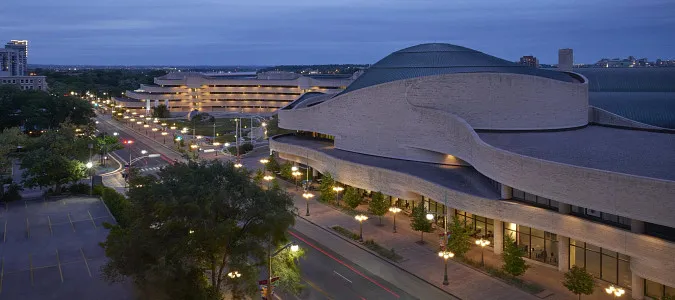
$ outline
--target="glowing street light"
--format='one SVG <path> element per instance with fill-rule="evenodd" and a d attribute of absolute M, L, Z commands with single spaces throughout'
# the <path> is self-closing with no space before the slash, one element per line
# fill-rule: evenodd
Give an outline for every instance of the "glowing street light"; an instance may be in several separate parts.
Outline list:
<path fill-rule="evenodd" d="M 393 220 L 393 232 L 395 233 L 397 232 L 396 227 L 396 217 L 397 213 L 401 212 L 401 209 L 397 207 L 390 207 L 389 210 L 391 212 L 394 214 Z"/>
<path fill-rule="evenodd" d="M 240 163 L 238 162 L 234 164 L 234 167 L 238 169 L 242 167 L 243 165 Z"/>
<path fill-rule="evenodd" d="M 340 186 L 336 186 L 331 189 L 336 192 L 336 203 L 339 207 L 339 193 L 344 190 L 344 188 Z"/>
<path fill-rule="evenodd" d="M 368 216 L 361 214 L 357 215 L 356 214 L 355 218 L 360 224 L 360 241 L 363 241 L 363 226 L 362 228 L 363 221 L 367 220 L 368 218 Z"/>
<path fill-rule="evenodd" d="M 300 175 L 301 177 L 302 173 L 298 171 L 297 171 L 297 167 L 296 170 L 296 171 L 292 171 L 291 175 L 295 178 L 296 191 L 297 189 L 298 191 L 298 179 Z"/>
<path fill-rule="evenodd" d="M 309 201 L 313 196 L 314 198 L 314 194 L 310 193 L 309 191 L 305 191 L 302 196 L 306 199 L 306 216 L 310 216 L 309 205 Z"/>
<path fill-rule="evenodd" d="M 484 266 L 484 247 L 488 245 L 490 245 L 490 241 L 482 238 L 475 241 L 476 245 L 480 246 L 481 248 L 481 266 Z"/>
<path fill-rule="evenodd" d="M 624 288 L 616 287 L 614 285 L 610 285 L 609 287 L 605 289 L 606 293 L 613 296 L 617 298 L 621 297 L 625 292 Z"/>
<path fill-rule="evenodd" d="M 430 213 L 427 213 L 426 215 L 426 219 L 430 221 L 432 221 L 434 219 L 434 215 Z"/>
<path fill-rule="evenodd" d="M 230 272 L 226 275 L 228 275 L 228 277 L 232 278 L 232 279 L 241 277 L 243 275 L 237 271 L 232 271 L 234 272 Z"/>
<path fill-rule="evenodd" d="M 443 285 L 447 285 L 449 284 L 448 280 L 447 269 L 447 263 L 448 259 L 454 257 L 454 253 L 447 251 L 440 251 L 437 255 L 443 259 L 444 259 L 445 269 L 444 274 L 444 278 Z"/>

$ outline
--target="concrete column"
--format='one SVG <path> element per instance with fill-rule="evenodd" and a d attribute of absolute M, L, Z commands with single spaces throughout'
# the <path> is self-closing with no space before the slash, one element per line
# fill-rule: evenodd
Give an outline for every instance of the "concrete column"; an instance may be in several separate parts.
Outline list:
<path fill-rule="evenodd" d="M 558 209 L 559 213 L 564 214 L 570 214 L 571 210 L 571 206 L 570 204 L 560 203 L 559 201 L 559 205 Z"/>
<path fill-rule="evenodd" d="M 632 273 L 632 284 L 631 282 L 632 299 L 639 300 L 643 300 L 644 298 L 645 291 L 644 278 L 642 278 L 634 273 Z"/>
<path fill-rule="evenodd" d="M 494 249 L 494 253 L 497 254 L 502 254 L 503 252 L 503 243 L 504 239 L 503 234 L 504 233 L 503 226 L 503 222 L 500 220 L 495 219 L 494 222 L 494 244 L 493 242 Z"/>
<path fill-rule="evenodd" d="M 631 232 L 636 233 L 644 233 L 644 229 L 645 225 L 643 221 L 635 220 L 636 219 L 631 219 Z"/>
<path fill-rule="evenodd" d="M 312 174 L 313 178 L 316 178 L 317 177 L 319 173 L 316 169 L 312 168 Z"/>
<path fill-rule="evenodd" d="M 561 272 L 567 272 L 569 268 L 569 257 L 570 253 L 569 252 L 570 247 L 569 246 L 569 237 L 559 235 L 557 236 L 558 240 L 558 270 Z"/>
<path fill-rule="evenodd" d="M 513 188 L 504 184 L 500 184 L 501 188 L 501 199 L 506 200 L 512 199 L 513 193 Z"/>
<path fill-rule="evenodd" d="M 449 221 L 450 222 L 452 222 L 452 220 L 454 217 L 456 213 L 456 209 L 454 208 L 448 207 L 447 209 L 447 213 Z"/>

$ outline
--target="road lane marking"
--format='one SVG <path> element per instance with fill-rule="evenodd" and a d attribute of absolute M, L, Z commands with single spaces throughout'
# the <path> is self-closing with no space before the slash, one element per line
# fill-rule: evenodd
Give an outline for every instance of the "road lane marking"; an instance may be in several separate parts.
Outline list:
<path fill-rule="evenodd" d="M 300 240 L 306 244 L 319 251 L 330 258 L 338 262 L 351 270 L 355 273 L 366 279 L 384 290 L 393 295 L 397 298 L 400 298 L 400 296 L 386 287 L 369 277 L 353 267 L 338 259 L 329 253 L 322 249 L 316 246 L 312 243 L 306 240 L 293 232 L 289 230 L 288 233 Z"/>
<path fill-rule="evenodd" d="M 4 257 L 3 257 L 0 263 L 2 266 L 0 272 L 0 295 L 2 291 L 2 285 L 4 277 Z"/>
<path fill-rule="evenodd" d="M 340 277 L 347 281 L 348 281 L 351 285 L 352 281 L 348 279 L 344 276 L 340 274 L 336 271 L 334 270 L 333 272 Z"/>
<path fill-rule="evenodd" d="M 46 216 L 48 217 L 48 221 L 50 232 L 50 236 L 53 236 L 53 232 L 52 225 L 51 221 L 50 216 Z"/>
<path fill-rule="evenodd" d="M 93 226 L 96 230 L 97 227 L 93 217 L 92 216 L 89 210 L 88 209 L 88 213 Z"/>
<path fill-rule="evenodd" d="M 92 277 L 92 275 L 89 267 L 88 262 L 83 252 L 82 248 L 80 248 L 80 251 L 85 263 L 89 276 Z"/>
<path fill-rule="evenodd" d="M 322 289 L 317 286 L 316 284 L 309 280 L 305 278 L 301 279 L 306 282 L 309 286 L 316 290 L 325 296 L 326 296 L 327 299 L 332 300 L 333 298 L 326 292 Z"/>
<path fill-rule="evenodd" d="M 70 223 L 73 230 L 73 232 L 75 232 L 75 228 L 73 222 L 71 218 L 70 213 L 68 213 L 68 218 Z"/>
<path fill-rule="evenodd" d="M 56 249 L 56 255 L 58 268 L 60 275 L 61 281 L 63 284 L 64 280 L 63 276 L 62 271 L 58 249 Z"/>

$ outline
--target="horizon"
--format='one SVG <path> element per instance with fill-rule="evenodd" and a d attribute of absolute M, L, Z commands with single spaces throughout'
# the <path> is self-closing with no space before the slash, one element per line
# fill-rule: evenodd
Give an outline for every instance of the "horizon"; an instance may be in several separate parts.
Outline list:
<path fill-rule="evenodd" d="M 38 0 L 28 3 L 6 3 L 0 14 L 0 35 L 3 43 L 12 39 L 29 39 L 29 62 L 35 65 L 156 66 L 168 65 L 203 66 L 262 66 L 328 64 L 372 64 L 394 51 L 417 44 L 439 42 L 463 46 L 511 61 L 517 61 L 521 56 L 534 55 L 543 64 L 556 64 L 558 48 L 573 48 L 576 64 L 591 64 L 602 58 L 627 57 L 673 59 L 675 45 L 662 35 L 675 29 L 675 17 L 668 13 L 675 10 L 675 3 L 663 0 L 646 3 L 620 3 L 604 0 L 587 3 L 583 1 L 528 3 L 486 0 L 475 2 L 448 3 L 438 0 L 416 2 L 376 0 L 364 3 L 354 0 L 324 3 L 306 0 L 295 0 L 281 4 L 267 0 L 260 0 L 244 3 L 226 3 L 210 0 L 198 0 L 189 2 L 148 0 L 140 2 L 128 0 L 88 2 L 65 0 L 55 3 L 45 0 Z M 105 11 L 105 14 L 91 14 L 92 11 Z"/>

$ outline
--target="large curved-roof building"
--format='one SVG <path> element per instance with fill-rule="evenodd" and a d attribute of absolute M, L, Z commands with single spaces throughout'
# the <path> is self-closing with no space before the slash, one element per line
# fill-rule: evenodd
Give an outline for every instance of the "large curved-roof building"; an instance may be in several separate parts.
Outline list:
<path fill-rule="evenodd" d="M 518 65 L 468 48 L 447 44 L 423 44 L 395 52 L 376 63 L 342 92 L 334 95 L 307 94 L 279 111 L 279 127 L 296 130 L 297 134 L 277 136 L 270 140 L 270 148 L 281 157 L 308 166 L 321 173 L 329 173 L 344 184 L 369 191 L 379 191 L 391 197 L 393 204 L 424 202 L 428 210 L 436 212 L 450 211 L 468 221 L 484 237 L 493 241 L 494 253 L 502 253 L 504 236 L 511 235 L 527 252 L 528 259 L 537 260 L 566 272 L 573 265 L 582 266 L 602 281 L 632 289 L 633 299 L 642 299 L 646 292 L 645 286 L 659 286 L 664 290 L 675 292 L 675 166 L 675 135 L 672 131 L 617 115 L 589 104 L 589 79 L 582 74 L 539 69 Z"/>

